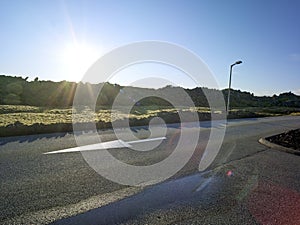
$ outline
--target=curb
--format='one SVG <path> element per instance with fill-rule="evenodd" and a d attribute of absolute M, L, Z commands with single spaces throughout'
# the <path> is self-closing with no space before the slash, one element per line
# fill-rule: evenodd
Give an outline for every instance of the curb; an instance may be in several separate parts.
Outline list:
<path fill-rule="evenodd" d="M 289 148 L 276 144 L 273 143 L 268 141 L 264 138 L 260 138 L 259 140 L 259 144 L 260 143 L 272 149 L 273 149 L 289 153 L 297 155 L 300 155 L 300 151 L 299 151 Z"/>

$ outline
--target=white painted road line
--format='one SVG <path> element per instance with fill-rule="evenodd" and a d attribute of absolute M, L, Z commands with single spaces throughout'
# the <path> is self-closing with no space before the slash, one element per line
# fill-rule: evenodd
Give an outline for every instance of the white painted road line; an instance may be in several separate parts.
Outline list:
<path fill-rule="evenodd" d="M 154 141 L 163 140 L 167 138 L 165 137 L 156 137 L 158 138 L 144 139 L 139 140 L 124 142 L 126 141 L 118 140 L 111 141 L 88 145 L 71 148 L 54 151 L 43 153 L 44 154 L 50 154 L 69 153 L 77 152 L 90 151 L 101 150 L 105 149 L 124 148 L 130 148 L 131 146 L 130 144 L 140 143 Z"/>

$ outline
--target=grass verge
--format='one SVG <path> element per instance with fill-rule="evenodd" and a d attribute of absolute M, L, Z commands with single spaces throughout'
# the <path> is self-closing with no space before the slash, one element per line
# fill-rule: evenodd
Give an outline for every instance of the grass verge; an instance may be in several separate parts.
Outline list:
<path fill-rule="evenodd" d="M 177 110 L 171 107 L 161 108 L 157 106 L 135 106 L 128 115 L 123 109 L 114 110 L 99 108 L 96 112 L 92 112 L 89 108 L 85 107 L 79 112 L 71 108 L 51 108 L 28 106 L 2 105 L 0 107 L 0 136 L 13 136 L 62 132 L 73 132 L 73 122 L 78 123 L 78 124 L 82 131 L 89 130 L 91 123 L 96 123 L 97 129 L 106 129 L 112 127 L 112 122 L 129 120 L 131 126 L 139 126 L 148 125 L 151 119 L 155 117 L 160 117 L 167 123 L 176 123 L 181 122 L 177 111 L 180 110 L 183 115 L 188 115 L 189 112 L 197 112 L 200 121 L 209 120 L 211 119 L 211 113 L 210 109 L 205 107 L 183 108 Z M 250 118 L 285 115 L 300 115 L 300 109 L 296 108 L 276 107 L 267 108 L 251 107 L 246 108 L 236 108 L 231 110 L 228 119 L 241 118 Z M 216 118 L 224 118 L 224 112 L 217 111 L 212 112 Z"/>

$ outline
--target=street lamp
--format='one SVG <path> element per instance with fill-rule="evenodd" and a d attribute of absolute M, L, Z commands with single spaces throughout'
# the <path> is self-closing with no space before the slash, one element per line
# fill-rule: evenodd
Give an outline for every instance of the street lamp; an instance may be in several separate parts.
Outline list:
<path fill-rule="evenodd" d="M 232 70 L 233 66 L 237 65 L 242 63 L 242 61 L 236 61 L 235 63 L 230 66 L 230 71 L 229 84 L 228 95 L 227 106 L 226 110 L 227 112 L 227 116 L 229 115 L 229 111 L 230 97 L 231 82 Z"/>

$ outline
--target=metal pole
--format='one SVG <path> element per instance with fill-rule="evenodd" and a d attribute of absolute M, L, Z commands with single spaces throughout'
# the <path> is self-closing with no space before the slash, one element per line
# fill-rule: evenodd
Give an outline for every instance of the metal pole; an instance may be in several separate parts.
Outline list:
<path fill-rule="evenodd" d="M 230 99 L 230 95 L 231 83 L 232 69 L 232 67 L 236 64 L 232 64 L 230 67 L 230 71 L 229 84 L 228 94 L 227 105 L 226 112 L 227 110 L 227 118 L 229 114 Z"/>

